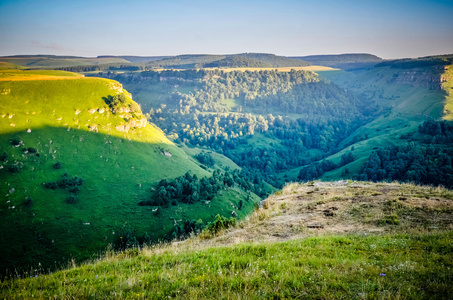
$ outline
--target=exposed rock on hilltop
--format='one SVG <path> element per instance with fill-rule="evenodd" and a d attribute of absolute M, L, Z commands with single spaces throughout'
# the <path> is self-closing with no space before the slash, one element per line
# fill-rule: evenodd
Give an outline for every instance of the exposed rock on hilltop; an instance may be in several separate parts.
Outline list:
<path fill-rule="evenodd" d="M 291 184 L 267 199 L 263 209 L 256 211 L 250 220 L 211 241 L 220 244 L 235 244 L 243 242 L 285 241 L 323 234 L 365 234 L 391 232 L 421 231 L 453 229 L 453 192 L 448 189 L 425 186 L 417 186 L 408 184 L 337 181 L 335 182 L 316 182 L 304 184 Z"/>

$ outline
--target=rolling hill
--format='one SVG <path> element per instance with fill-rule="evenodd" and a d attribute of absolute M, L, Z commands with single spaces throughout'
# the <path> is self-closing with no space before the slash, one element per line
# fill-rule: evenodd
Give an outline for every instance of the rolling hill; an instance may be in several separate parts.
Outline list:
<path fill-rule="evenodd" d="M 69 56 L 40 55 L 19 55 L 17 56 L 12 56 L 0 57 L 0 61 L 3 62 L 15 64 L 29 69 L 58 68 L 76 66 L 102 65 L 103 64 L 127 64 L 130 62 L 125 59 L 118 57 L 108 57 L 92 58 Z"/>
<path fill-rule="evenodd" d="M 340 181 L 331 183 L 313 182 L 305 184 L 291 184 L 266 200 L 264 207 L 254 212 L 249 219 L 226 229 L 220 226 L 218 231 L 206 231 L 191 239 L 140 249 L 131 249 L 120 253 L 108 252 L 80 265 L 73 264 L 57 272 L 49 273 L 44 270 L 32 270 L 22 278 L 13 273 L 1 283 L 0 295 L 7 299 L 38 298 L 60 298 L 139 299 L 156 298 L 197 299 L 261 299 L 265 298 L 352 299 L 410 299 L 446 299 L 453 292 L 450 280 L 453 274 L 452 222 L 453 194 L 451 190 L 405 184 Z"/>
<path fill-rule="evenodd" d="M 320 75 L 328 78 L 334 82 L 356 94 L 374 101 L 382 108 L 382 113 L 373 121 L 360 128 L 339 145 L 343 150 L 327 159 L 338 162 L 341 156 L 354 147 L 354 155 L 357 159 L 348 165 L 322 175 L 323 180 L 334 180 L 345 177 L 345 169 L 348 168 L 351 175 L 360 171 L 368 157 L 375 151 L 388 147 L 406 145 L 411 142 L 422 146 L 426 144 L 424 135 L 418 133 L 418 128 L 429 120 L 452 120 L 450 109 L 452 103 L 451 92 L 452 79 L 450 66 L 446 66 L 445 57 L 435 64 L 432 62 L 433 57 L 410 60 L 405 60 L 405 65 L 399 60 L 393 63 L 389 62 L 383 63 L 365 72 L 347 72 L 343 71 L 319 72 Z M 443 147 L 451 147 L 448 142 Z"/>
<path fill-rule="evenodd" d="M 383 62 L 382 58 L 376 56 L 371 54 L 359 53 L 355 54 L 350 54 L 328 55 L 316 55 L 293 57 L 289 57 L 297 60 L 302 60 L 310 63 L 314 65 L 318 65 L 325 66 L 347 70 L 353 69 L 370 68 L 377 64 Z"/>
<path fill-rule="evenodd" d="M 216 167 L 206 167 L 171 142 L 159 128 L 147 122 L 138 104 L 133 101 L 130 94 L 116 81 L 99 78 L 87 78 L 75 73 L 59 71 L 30 71 L 9 70 L 0 72 L 0 193 L 4 201 L 0 204 L 0 226 L 2 233 L 0 241 L 2 252 L 0 263 L 2 270 L 22 269 L 39 264 L 49 269 L 72 257 L 77 260 L 86 258 L 110 244 L 121 246 L 127 241 L 142 242 L 156 241 L 167 237 L 175 230 L 175 224 L 200 219 L 208 223 L 217 214 L 230 216 L 234 209 L 240 219 L 253 209 L 257 197 L 235 186 L 222 188 L 209 203 L 199 201 L 195 203 L 175 202 L 169 207 L 139 206 L 139 202 L 152 200 L 155 194 L 154 189 L 162 179 L 171 180 L 190 172 L 190 179 L 195 178 L 211 177 Z M 240 209 L 235 209 L 239 202 L 243 202 Z"/>

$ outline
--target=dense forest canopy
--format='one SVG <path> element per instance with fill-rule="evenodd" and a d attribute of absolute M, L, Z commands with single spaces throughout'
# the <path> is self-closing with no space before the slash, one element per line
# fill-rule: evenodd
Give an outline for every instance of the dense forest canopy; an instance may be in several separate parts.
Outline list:
<path fill-rule="evenodd" d="M 362 180 L 381 181 L 391 181 L 395 180 L 420 184 L 442 185 L 448 188 L 453 188 L 453 165 L 452 161 L 453 153 L 453 124 L 445 122 L 437 122 L 430 120 L 423 123 L 418 130 L 419 135 L 417 138 L 419 142 L 410 142 L 404 145 L 388 147 L 379 150 L 372 153 L 364 165 L 362 172 L 356 178 Z"/>

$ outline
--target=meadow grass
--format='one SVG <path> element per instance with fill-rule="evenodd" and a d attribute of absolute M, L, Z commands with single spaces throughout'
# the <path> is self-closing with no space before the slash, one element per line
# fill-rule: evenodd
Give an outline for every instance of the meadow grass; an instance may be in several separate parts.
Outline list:
<path fill-rule="evenodd" d="M 25 278 L 7 278 L 1 284 L 1 296 L 8 299 L 54 299 L 161 299 L 165 298 L 188 299 L 446 299 L 453 291 L 451 283 L 453 263 L 452 232 L 440 232 L 428 235 L 402 235 L 360 236 L 356 235 L 315 237 L 287 242 L 242 244 L 234 246 L 191 250 L 181 249 L 176 245 L 132 250 L 120 254 L 101 257 L 96 261 L 50 274 L 36 272 L 27 274 Z"/>

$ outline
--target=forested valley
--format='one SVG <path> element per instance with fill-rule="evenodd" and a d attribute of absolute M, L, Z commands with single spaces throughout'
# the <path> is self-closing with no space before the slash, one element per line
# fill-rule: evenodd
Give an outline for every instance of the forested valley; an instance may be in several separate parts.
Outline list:
<path fill-rule="evenodd" d="M 334 178 L 339 179 L 400 181 L 451 186 L 452 179 L 451 160 L 451 143 L 448 138 L 451 133 L 451 125 L 435 121 L 438 115 L 426 115 L 426 108 L 414 102 L 411 109 L 423 111 L 406 118 L 407 125 L 400 121 L 401 129 L 395 130 L 391 138 L 393 146 L 381 145 L 380 135 L 390 131 L 395 116 L 400 117 L 405 111 L 393 108 L 395 101 L 403 101 L 412 90 L 420 85 L 425 86 L 418 99 L 429 97 L 423 93 L 442 94 L 442 86 L 436 83 L 442 75 L 444 66 L 449 64 L 450 56 L 379 63 L 375 68 L 347 72 L 341 71 L 328 71 L 327 77 L 305 70 L 293 70 L 286 72 L 276 70 L 194 69 L 133 72 L 116 73 L 111 71 L 97 74 L 117 80 L 135 95 L 135 100 L 140 104 L 148 119 L 159 127 L 178 144 L 216 152 L 229 158 L 241 167 L 240 177 L 253 184 L 255 193 L 264 197 L 269 191 L 257 187 L 267 183 L 279 189 L 287 182 L 315 180 L 336 171 Z M 353 152 L 356 145 L 365 145 L 366 150 Z M 415 120 L 420 128 L 409 126 Z M 369 129 L 377 124 L 379 128 L 373 130 Z M 372 142 L 379 145 L 372 147 Z M 349 80 L 347 85 L 344 78 Z"/>
<path fill-rule="evenodd" d="M 146 116 L 176 142 L 187 146 L 208 149 L 227 156 L 242 168 L 241 175 L 258 186 L 263 181 L 279 188 L 286 182 L 297 178 L 279 177 L 279 173 L 318 161 L 339 150 L 337 145 L 355 130 L 373 119 L 379 113 L 379 108 L 372 102 L 361 99 L 328 81 L 311 72 L 293 70 L 289 72 L 267 71 L 235 71 L 227 72 L 218 70 L 154 71 L 119 74 L 108 73 L 103 75 L 122 82 L 127 89 L 137 96 L 135 100 L 141 104 Z M 353 159 L 351 154 L 348 159 Z"/>

